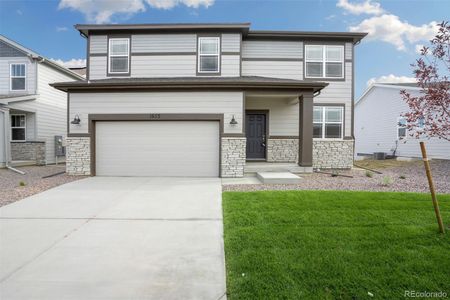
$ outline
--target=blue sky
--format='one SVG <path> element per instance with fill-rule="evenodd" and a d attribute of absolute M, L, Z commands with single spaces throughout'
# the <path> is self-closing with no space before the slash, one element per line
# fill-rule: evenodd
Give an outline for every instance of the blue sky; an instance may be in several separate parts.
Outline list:
<path fill-rule="evenodd" d="M 313 1 L 293 0 L 268 1 L 264 0 L 85 0 L 56 0 L 52 1 L 28 0 L 0 0 L 0 33 L 47 57 L 77 64 L 83 64 L 85 57 L 85 41 L 72 26 L 78 23 L 128 23 L 213 22 L 252 22 L 252 29 L 283 30 L 343 31 L 367 31 L 370 35 L 356 48 L 356 95 L 359 96 L 367 86 L 368 81 L 384 81 L 395 82 L 410 81 L 412 76 L 410 64 L 419 56 L 415 48 L 426 43 L 433 35 L 436 21 L 449 20 L 450 12 L 450 0 L 388 0 L 384 1 L 366 0 L 317 0 Z"/>

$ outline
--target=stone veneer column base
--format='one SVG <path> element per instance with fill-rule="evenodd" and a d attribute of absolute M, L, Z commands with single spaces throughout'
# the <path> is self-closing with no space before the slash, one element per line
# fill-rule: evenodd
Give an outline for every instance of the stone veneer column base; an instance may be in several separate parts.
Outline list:
<path fill-rule="evenodd" d="M 67 174 L 72 175 L 91 175 L 90 168 L 90 137 L 66 137 L 66 170 Z"/>
<path fill-rule="evenodd" d="M 221 177 L 244 177 L 244 170 L 246 159 L 246 137 L 221 137 Z"/>
<path fill-rule="evenodd" d="M 298 139 L 282 138 L 284 139 L 267 139 L 267 162 L 292 162 L 294 163 L 298 161 Z"/>
<path fill-rule="evenodd" d="M 313 168 L 328 168 L 345 169 L 352 168 L 353 164 L 354 144 L 354 140 L 313 140 Z"/>

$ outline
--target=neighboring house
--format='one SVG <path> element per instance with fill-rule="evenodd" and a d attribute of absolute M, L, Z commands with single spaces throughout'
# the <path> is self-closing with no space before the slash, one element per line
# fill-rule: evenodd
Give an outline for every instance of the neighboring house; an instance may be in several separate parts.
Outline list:
<path fill-rule="evenodd" d="M 0 35 L 0 168 L 6 165 L 43 164 L 55 163 L 55 136 L 65 136 L 67 132 L 67 97 L 65 92 L 55 90 L 48 84 L 58 81 L 67 81 L 84 79 L 82 77 L 5 37 Z"/>
<path fill-rule="evenodd" d="M 85 78 L 86 78 L 86 72 L 87 68 L 85 67 L 70 67 L 69 69 L 74 72 Z"/>
<path fill-rule="evenodd" d="M 299 171 L 312 171 L 312 167 L 323 168 L 352 168 L 354 143 L 353 134 L 354 48 L 366 34 L 341 32 L 250 31 L 250 23 L 222 24 L 174 24 L 76 25 L 76 29 L 87 39 L 87 81 L 59 83 L 51 85 L 69 94 L 69 131 L 67 141 L 67 170 L 69 174 L 125 176 L 205 176 L 242 177 L 248 166 L 255 166 L 255 162 L 279 163 L 280 167 L 288 164 L 297 166 Z"/>
<path fill-rule="evenodd" d="M 356 155 L 369 155 L 375 152 L 384 152 L 390 155 L 394 155 L 402 157 L 421 157 L 419 141 L 424 141 L 426 144 L 428 157 L 435 158 L 450 159 L 450 142 L 442 139 L 434 138 L 422 138 L 418 139 L 412 136 L 406 127 L 406 119 L 400 115 L 409 111 L 408 105 L 401 99 L 400 90 L 406 90 L 413 95 L 419 95 L 421 89 L 414 83 L 400 83 L 396 84 L 374 84 L 369 87 L 355 105 L 355 133 L 356 145 L 355 149 Z"/>

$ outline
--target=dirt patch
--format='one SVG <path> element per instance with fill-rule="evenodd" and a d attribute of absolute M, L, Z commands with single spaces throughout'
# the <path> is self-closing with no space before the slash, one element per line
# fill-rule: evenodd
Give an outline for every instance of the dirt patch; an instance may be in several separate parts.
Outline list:
<path fill-rule="evenodd" d="M 0 207 L 8 204 L 57 186 L 86 177 L 84 176 L 70 176 L 66 174 L 62 174 L 47 178 L 42 178 L 42 177 L 65 171 L 65 165 L 51 165 L 47 166 L 38 166 L 18 167 L 18 169 L 27 173 L 22 175 L 7 169 L 0 169 Z"/>
<path fill-rule="evenodd" d="M 382 174 L 378 174 L 361 169 L 355 168 L 351 170 L 339 171 L 335 171 L 338 173 L 353 176 L 353 178 L 341 177 L 342 176 L 334 177 L 330 175 L 317 173 L 302 175 L 302 184 L 279 184 L 271 185 L 257 184 L 223 185 L 223 191 L 245 191 L 268 190 L 356 190 L 379 191 L 424 192 L 429 192 L 428 182 L 422 161 L 403 162 L 385 161 L 382 167 L 377 167 L 377 162 L 373 163 L 369 162 L 371 168 L 382 172 Z M 436 190 L 439 193 L 450 193 L 450 160 L 431 160 L 431 168 Z M 332 174 L 332 171 L 326 170 Z"/>

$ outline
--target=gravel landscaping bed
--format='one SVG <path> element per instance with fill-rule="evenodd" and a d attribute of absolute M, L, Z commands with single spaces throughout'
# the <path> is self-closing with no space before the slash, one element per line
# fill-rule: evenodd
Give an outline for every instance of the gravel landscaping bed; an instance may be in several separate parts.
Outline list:
<path fill-rule="evenodd" d="M 272 184 L 274 185 L 254 184 L 224 185 L 223 191 L 247 191 L 270 190 L 340 190 L 391 191 L 414 192 L 429 192 L 428 182 L 422 161 L 404 162 L 393 162 L 391 161 L 386 163 L 387 167 L 384 167 L 381 162 L 377 169 L 383 174 L 369 173 L 373 177 L 368 177 L 366 170 L 355 168 L 351 170 L 339 171 L 339 174 L 350 175 L 354 178 L 339 177 L 332 177 L 327 174 L 316 173 L 301 175 L 302 179 L 302 184 Z M 446 160 L 432 160 L 431 163 L 432 175 L 437 193 L 450 193 L 450 161 Z M 325 172 L 331 172 L 329 169 Z"/>
<path fill-rule="evenodd" d="M 65 174 L 62 174 L 47 178 L 43 178 L 41 177 L 65 171 L 65 165 L 51 165 L 47 166 L 36 166 L 18 167 L 18 169 L 27 173 L 22 175 L 7 169 L 0 169 L 0 207 L 32 195 L 63 184 L 83 178 L 86 176 L 69 176 Z M 21 187 L 21 181 L 25 185 Z"/>

